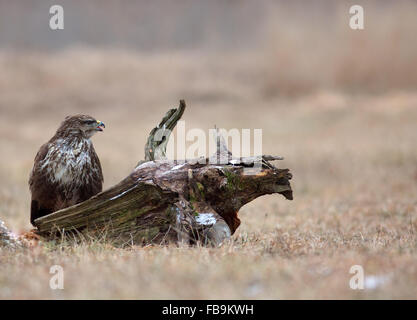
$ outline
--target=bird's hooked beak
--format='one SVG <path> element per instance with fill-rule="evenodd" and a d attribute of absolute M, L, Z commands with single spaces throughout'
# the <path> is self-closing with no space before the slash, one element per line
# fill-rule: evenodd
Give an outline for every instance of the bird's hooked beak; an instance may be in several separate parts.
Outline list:
<path fill-rule="evenodd" d="M 97 126 L 96 131 L 103 131 L 104 127 L 105 129 L 105 124 L 102 122 L 98 120 L 97 121 Z"/>

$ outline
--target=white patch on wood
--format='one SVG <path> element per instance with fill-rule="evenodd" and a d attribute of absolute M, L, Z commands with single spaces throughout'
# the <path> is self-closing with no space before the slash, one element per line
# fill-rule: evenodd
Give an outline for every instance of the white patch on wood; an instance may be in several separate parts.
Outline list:
<path fill-rule="evenodd" d="M 151 161 L 147 161 L 147 162 L 141 164 L 135 168 L 135 170 L 142 169 L 149 167 L 150 167 L 154 166 L 155 162 Z"/>
<path fill-rule="evenodd" d="M 212 213 L 199 213 L 198 217 L 197 215 L 196 218 L 196 222 L 201 225 L 211 225 L 215 224 L 217 220 L 216 219 Z"/>
<path fill-rule="evenodd" d="M 130 191 L 136 188 L 137 186 L 138 185 L 134 185 L 134 186 L 123 192 L 122 193 L 115 196 L 110 199 L 110 200 L 114 200 L 119 198 L 121 197 Z"/>
<path fill-rule="evenodd" d="M 171 172 L 173 170 L 177 170 L 184 166 L 186 164 L 184 163 L 182 164 L 177 165 L 172 168 L 171 167 Z"/>

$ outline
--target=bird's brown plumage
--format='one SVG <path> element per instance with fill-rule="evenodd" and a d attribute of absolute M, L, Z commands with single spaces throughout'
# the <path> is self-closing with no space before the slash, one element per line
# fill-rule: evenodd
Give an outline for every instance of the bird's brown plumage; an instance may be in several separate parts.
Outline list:
<path fill-rule="evenodd" d="M 31 223 L 33 224 L 36 219 L 56 211 L 81 202 L 102 191 L 103 178 L 101 165 L 90 138 L 98 131 L 103 131 L 104 124 L 90 116 L 84 115 L 77 115 L 66 118 L 62 123 L 53 137 L 46 143 L 42 145 L 35 158 L 34 165 L 29 178 L 29 184 L 32 197 L 31 204 Z"/>

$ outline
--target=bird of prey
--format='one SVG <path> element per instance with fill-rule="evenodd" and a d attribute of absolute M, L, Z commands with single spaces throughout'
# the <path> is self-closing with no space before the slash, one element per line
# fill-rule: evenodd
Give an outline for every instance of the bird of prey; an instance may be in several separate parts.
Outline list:
<path fill-rule="evenodd" d="M 40 148 L 35 158 L 33 168 L 30 174 L 29 183 L 31 194 L 31 214 L 30 220 L 33 225 L 35 219 L 86 200 L 102 191 L 103 178 L 101 165 L 92 143 L 91 138 L 96 132 L 103 131 L 104 123 L 86 115 L 67 116 L 52 138 Z"/>

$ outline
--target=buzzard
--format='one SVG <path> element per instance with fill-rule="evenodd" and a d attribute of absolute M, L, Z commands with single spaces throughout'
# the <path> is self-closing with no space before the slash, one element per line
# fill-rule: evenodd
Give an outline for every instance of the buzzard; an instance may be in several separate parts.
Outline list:
<path fill-rule="evenodd" d="M 40 148 L 35 158 L 33 168 L 30 174 L 29 183 L 31 194 L 31 215 L 30 220 L 33 225 L 35 219 L 49 214 L 53 212 L 79 203 L 102 191 L 103 178 L 101 165 L 90 138 L 97 132 L 103 131 L 104 123 L 86 115 L 67 116 L 52 138 Z"/>

